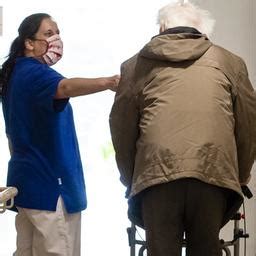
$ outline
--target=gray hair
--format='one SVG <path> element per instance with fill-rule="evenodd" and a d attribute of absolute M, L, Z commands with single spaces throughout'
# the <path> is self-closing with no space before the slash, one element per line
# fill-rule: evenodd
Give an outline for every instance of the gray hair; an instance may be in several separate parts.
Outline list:
<path fill-rule="evenodd" d="M 158 15 L 157 24 L 164 30 L 175 27 L 182 26 L 194 27 L 200 32 L 209 36 L 212 32 L 214 27 L 215 21 L 211 16 L 210 12 L 206 10 L 202 10 L 193 4 L 189 2 L 184 2 L 184 0 L 181 0 L 176 3 L 172 3 L 167 5 L 163 7 L 159 10 Z"/>

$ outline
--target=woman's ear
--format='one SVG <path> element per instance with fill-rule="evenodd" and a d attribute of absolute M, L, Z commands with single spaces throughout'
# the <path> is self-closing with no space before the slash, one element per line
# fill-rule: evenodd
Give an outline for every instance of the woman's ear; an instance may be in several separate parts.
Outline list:
<path fill-rule="evenodd" d="M 25 42 L 25 49 L 30 50 L 34 50 L 34 45 L 32 40 L 30 39 L 26 39 Z"/>

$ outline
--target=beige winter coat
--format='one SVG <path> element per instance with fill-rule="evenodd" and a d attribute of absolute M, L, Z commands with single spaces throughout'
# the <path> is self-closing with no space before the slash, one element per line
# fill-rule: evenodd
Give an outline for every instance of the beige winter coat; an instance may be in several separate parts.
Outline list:
<path fill-rule="evenodd" d="M 256 135 L 256 99 L 254 90 L 249 80 L 246 67 L 242 59 L 228 51 L 211 43 L 203 34 L 168 34 L 156 36 L 135 56 L 123 63 L 121 69 L 121 79 L 110 117 L 110 124 L 113 143 L 116 154 L 116 160 L 121 176 L 121 180 L 127 188 L 127 197 L 131 198 L 148 187 L 178 179 L 192 177 L 207 183 L 233 190 L 240 196 L 242 196 L 240 185 L 249 181 L 251 168 L 253 164 L 255 156 L 254 144 Z"/>

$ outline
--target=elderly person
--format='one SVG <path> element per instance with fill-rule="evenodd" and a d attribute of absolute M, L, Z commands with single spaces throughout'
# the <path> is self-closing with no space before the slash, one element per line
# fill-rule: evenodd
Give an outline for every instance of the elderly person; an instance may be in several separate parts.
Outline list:
<path fill-rule="evenodd" d="M 145 228 L 148 252 L 149 256 L 181 256 L 183 236 L 186 236 L 186 256 L 222 256 L 219 238 L 219 233 L 221 228 L 239 208 L 243 200 L 241 186 L 249 182 L 251 169 L 255 155 L 256 100 L 253 88 L 249 80 L 245 63 L 241 58 L 211 42 L 208 37 L 213 29 L 214 21 L 208 12 L 188 3 L 181 3 L 166 5 L 159 11 L 158 22 L 160 26 L 160 33 L 152 38 L 137 54 L 122 64 L 120 82 L 110 116 L 111 133 L 122 183 L 127 187 L 127 197 L 129 201 L 129 216 L 132 221 Z"/>

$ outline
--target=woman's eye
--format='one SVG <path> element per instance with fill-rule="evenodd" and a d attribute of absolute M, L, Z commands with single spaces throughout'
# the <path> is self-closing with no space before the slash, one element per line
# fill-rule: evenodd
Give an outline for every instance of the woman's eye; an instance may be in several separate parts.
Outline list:
<path fill-rule="evenodd" d="M 49 37 L 53 35 L 53 33 L 52 32 L 48 32 L 44 34 L 46 37 Z"/>

